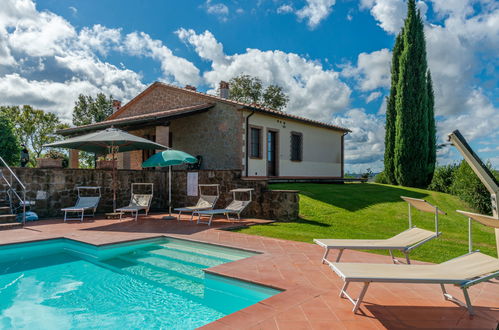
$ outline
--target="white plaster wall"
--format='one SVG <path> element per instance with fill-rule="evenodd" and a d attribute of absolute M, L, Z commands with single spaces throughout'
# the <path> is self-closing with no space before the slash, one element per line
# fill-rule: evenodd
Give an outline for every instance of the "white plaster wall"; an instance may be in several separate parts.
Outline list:
<path fill-rule="evenodd" d="M 341 138 L 343 132 L 305 124 L 301 122 L 292 120 L 279 118 L 257 113 L 254 113 L 249 119 L 249 124 L 263 127 L 262 141 L 263 143 L 262 152 L 263 156 L 262 159 L 255 159 L 249 158 L 248 176 L 266 176 L 267 172 L 266 167 L 267 153 L 266 136 L 268 128 L 278 130 L 279 147 L 278 152 L 279 157 L 278 172 L 279 176 L 324 177 L 341 177 Z M 298 132 L 303 134 L 303 160 L 300 162 L 290 161 L 291 147 L 291 132 Z"/>

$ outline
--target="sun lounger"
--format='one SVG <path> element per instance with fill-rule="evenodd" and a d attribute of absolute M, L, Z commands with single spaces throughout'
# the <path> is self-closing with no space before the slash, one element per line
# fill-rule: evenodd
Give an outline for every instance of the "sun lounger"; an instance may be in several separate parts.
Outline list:
<path fill-rule="evenodd" d="M 100 187 L 94 187 L 82 186 L 77 188 L 78 198 L 76 204 L 73 206 L 61 209 L 64 213 L 64 222 L 71 220 L 78 220 L 82 222 L 85 216 L 94 216 L 99 202 L 101 197 Z M 94 196 L 81 196 L 84 195 L 83 191 L 94 191 Z M 68 218 L 68 213 L 73 213 L 80 214 L 76 217 Z M 86 211 L 91 211 L 93 214 L 85 214 Z"/>
<path fill-rule="evenodd" d="M 388 283 L 440 284 L 444 299 L 452 301 L 466 308 L 471 315 L 474 313 L 472 304 L 467 290 L 472 286 L 499 276 L 499 259 L 475 251 L 439 264 L 427 265 L 403 265 L 360 263 L 342 263 L 326 261 L 330 268 L 345 282 L 340 292 L 340 297 L 345 297 L 354 305 L 353 312 L 357 311 L 365 295 L 370 284 L 379 282 Z M 499 228 L 499 220 L 494 218 L 462 211 L 457 211 L 488 226 Z M 463 292 L 465 303 L 459 300 L 448 293 L 445 288 L 445 284 L 452 284 L 460 288 Z M 353 299 L 346 291 L 351 282 L 359 282 L 364 284 L 362 289 L 357 299 Z"/>
<path fill-rule="evenodd" d="M 127 212 L 131 213 L 135 220 L 137 222 L 139 212 L 144 211 L 146 216 L 148 214 L 151 204 L 153 196 L 153 183 L 133 183 L 131 187 L 131 199 L 129 205 L 115 210 L 120 213 L 120 220 L 122 219 L 122 215 Z M 138 186 L 150 187 L 150 194 L 140 194 L 135 192 Z"/>
<path fill-rule="evenodd" d="M 214 216 L 217 215 L 226 215 L 228 220 L 230 220 L 229 214 L 233 214 L 237 216 L 238 220 L 241 220 L 240 215 L 252 201 L 252 193 L 253 189 L 240 188 L 231 190 L 233 195 L 233 199 L 227 207 L 223 209 L 204 210 L 198 211 L 193 212 L 193 214 L 198 216 L 197 224 L 204 223 L 210 226 Z M 241 200 L 237 199 L 237 193 L 249 193 L 249 200 Z M 208 216 L 210 220 L 206 221 L 202 220 L 201 216 Z"/>
<path fill-rule="evenodd" d="M 219 184 L 199 184 L 199 195 L 200 197 L 195 206 L 189 206 L 182 208 L 176 208 L 173 210 L 178 211 L 178 216 L 177 220 L 180 221 L 180 217 L 182 213 L 191 213 L 191 217 L 190 219 L 192 222 L 194 215 L 194 211 L 199 211 L 210 210 L 214 208 L 217 201 L 219 197 Z M 204 192 L 202 188 L 210 188 L 208 187 L 216 188 L 216 195 L 210 195 Z"/>
<path fill-rule="evenodd" d="M 401 251 L 405 256 L 407 264 L 410 264 L 409 253 L 417 247 L 437 237 L 441 234 L 438 230 L 438 214 L 446 214 L 437 207 L 432 205 L 425 200 L 412 198 L 401 196 L 402 199 L 409 203 L 409 228 L 399 234 L 387 239 L 380 239 L 376 240 L 370 239 L 314 239 L 315 243 L 325 248 L 325 252 L 323 256 L 323 262 L 326 261 L 330 250 L 340 250 L 335 262 L 339 262 L 345 249 L 358 250 L 388 250 L 394 263 L 399 262 L 393 255 L 394 250 Z M 411 206 L 421 211 L 435 213 L 435 232 L 419 228 L 413 227 L 412 223 Z"/>

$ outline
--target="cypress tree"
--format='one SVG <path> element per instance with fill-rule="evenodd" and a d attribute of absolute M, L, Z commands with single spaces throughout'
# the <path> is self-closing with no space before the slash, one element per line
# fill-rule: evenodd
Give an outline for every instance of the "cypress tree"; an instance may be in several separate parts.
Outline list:
<path fill-rule="evenodd" d="M 408 0 L 408 13 L 404 25 L 402 36 L 403 42 L 403 49 L 399 61 L 399 71 L 395 101 L 396 118 L 395 125 L 394 170 L 397 183 L 401 185 L 421 187 L 426 186 L 428 162 L 428 100 L 426 75 L 427 71 L 426 52 L 423 24 L 420 14 L 416 9 L 415 0 Z"/>
<path fill-rule="evenodd" d="M 429 184 L 432 180 L 435 168 L 436 160 L 436 127 L 434 115 L 434 90 L 433 92 L 431 73 L 428 69 L 426 84 L 427 88 L 427 104 L 428 126 L 428 148 L 427 171 L 427 184 Z"/>
<path fill-rule="evenodd" d="M 397 184 L 397 183 L 394 171 L 394 156 L 395 134 L 395 130 L 396 112 L 395 105 L 397 88 L 399 71 L 399 58 L 403 48 L 402 31 L 397 35 L 392 54 L 391 73 L 391 84 L 390 93 L 387 99 L 386 117 L 385 136 L 384 171 L 387 179 L 390 184 Z"/>

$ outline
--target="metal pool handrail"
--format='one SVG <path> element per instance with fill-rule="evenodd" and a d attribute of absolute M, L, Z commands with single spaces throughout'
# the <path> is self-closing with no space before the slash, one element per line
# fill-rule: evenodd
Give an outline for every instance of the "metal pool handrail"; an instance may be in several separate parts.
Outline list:
<path fill-rule="evenodd" d="M 22 182 L 12 170 L 0 155 L 0 165 L 4 167 L 0 167 L 0 176 L 2 177 L 9 188 L 7 192 L 9 199 L 9 204 L 12 212 L 14 212 L 11 193 L 13 193 L 19 200 L 22 206 L 23 210 L 23 219 L 22 223 L 25 224 L 26 218 L 26 186 Z M 23 198 L 22 199 L 13 187 L 13 178 L 21 186 Z M 10 182 L 6 177 L 3 172 L 3 168 L 7 169 L 10 175 Z"/>

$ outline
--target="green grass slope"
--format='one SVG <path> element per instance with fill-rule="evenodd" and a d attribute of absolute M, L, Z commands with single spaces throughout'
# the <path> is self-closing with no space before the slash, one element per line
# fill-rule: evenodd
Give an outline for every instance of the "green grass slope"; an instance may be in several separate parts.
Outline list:
<path fill-rule="evenodd" d="M 440 217 L 440 229 L 442 236 L 415 249 L 411 254 L 412 259 L 438 263 L 468 252 L 468 219 L 454 211 L 457 209 L 473 211 L 456 197 L 451 195 L 422 189 L 376 184 L 276 184 L 271 186 L 272 189 L 293 189 L 300 190 L 300 218 L 292 222 L 282 222 L 255 226 L 237 230 L 244 233 L 312 243 L 313 238 L 365 238 L 382 239 L 390 237 L 408 228 L 408 206 L 399 196 L 405 196 L 424 199 L 444 210 L 448 214 Z M 493 229 L 474 223 L 473 228 L 474 248 L 492 256 L 497 256 L 494 233 Z M 430 230 L 434 230 L 434 214 L 424 213 L 413 209 L 413 225 Z M 386 250 L 377 253 L 388 254 Z"/>

